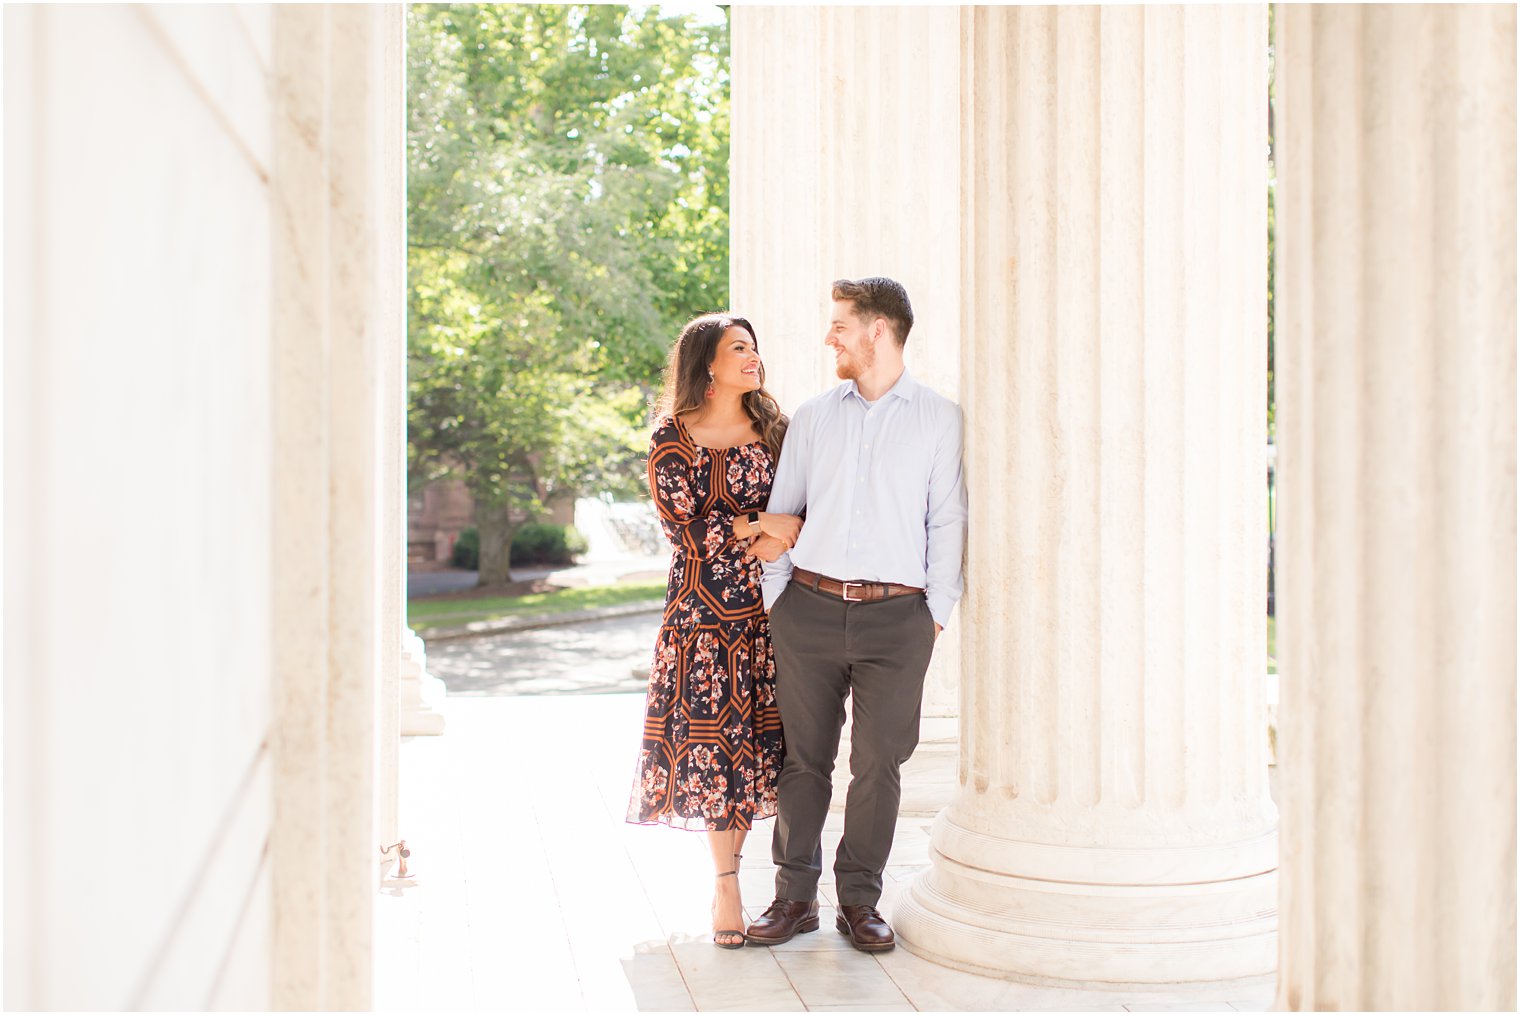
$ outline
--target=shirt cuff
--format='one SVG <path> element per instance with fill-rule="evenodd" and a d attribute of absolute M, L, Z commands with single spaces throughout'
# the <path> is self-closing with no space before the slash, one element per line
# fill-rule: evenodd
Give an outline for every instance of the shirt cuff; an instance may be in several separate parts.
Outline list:
<path fill-rule="evenodd" d="M 930 590 L 926 594 L 926 601 L 935 622 L 942 628 L 948 626 L 948 622 L 955 605 L 956 600 L 941 592 Z"/>
<path fill-rule="evenodd" d="M 791 579 L 792 565 L 785 553 L 775 562 L 766 566 L 761 581 L 761 589 L 763 606 L 767 613 L 785 590 Z"/>

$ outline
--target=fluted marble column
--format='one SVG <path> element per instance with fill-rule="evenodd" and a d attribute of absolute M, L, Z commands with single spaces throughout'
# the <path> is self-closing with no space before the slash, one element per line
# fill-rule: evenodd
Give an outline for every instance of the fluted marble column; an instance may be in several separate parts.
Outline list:
<path fill-rule="evenodd" d="M 297 1010 L 365 1009 L 372 1005 L 374 913 L 382 839 L 395 833 L 395 760 L 399 606 L 392 598 L 399 584 L 398 463 L 399 418 L 380 402 L 382 390 L 399 397 L 395 367 L 404 354 L 399 177 L 403 12 L 397 5 L 285 5 L 276 9 L 271 25 L 273 301 L 272 357 L 273 487 L 273 826 L 270 834 L 272 1007 Z"/>
<path fill-rule="evenodd" d="M 1516 1003 L 1515 559 L 1516 377 L 1516 18 L 1514 6 L 1286 6 L 1278 9 L 1278 84 L 1279 654 L 1283 675 L 1280 728 L 1283 817 L 1282 937 L 1277 1008 L 1292 1010 L 1512 1010 Z"/>
<path fill-rule="evenodd" d="M 892 916 L 906 947 L 939 962 L 1017 979 L 1112 984 L 1253 980 L 1270 974 L 1276 961 L 1276 811 L 1268 792 L 1264 717 L 1265 529 L 1259 459 L 1264 427 L 1265 6 L 1220 8 L 963 8 L 963 379 L 970 514 L 962 699 L 960 791 L 933 827 L 933 867 L 915 882 Z"/>
<path fill-rule="evenodd" d="M 767 373 L 766 385 L 788 413 L 829 384 L 834 372 L 823 356 L 822 338 L 827 324 L 828 282 L 820 251 L 822 240 L 820 98 L 823 88 L 820 7 L 765 8 L 734 6 L 729 10 L 732 21 L 731 262 L 731 308 L 755 324 Z"/>
<path fill-rule="evenodd" d="M 376 829 L 382 845 L 400 839 L 399 814 L 400 684 L 404 674 L 403 639 L 410 632 L 406 625 L 406 401 L 406 256 L 405 112 L 406 100 L 405 7 L 390 4 L 377 10 L 381 28 L 370 58 L 378 64 L 373 85 L 379 96 L 368 108 L 374 120 L 376 154 L 369 182 L 375 207 L 376 307 L 382 333 L 378 351 L 377 428 L 379 432 L 376 473 L 381 522 L 375 535 L 378 559 L 376 596 L 379 602 L 377 668 L 380 676 L 376 712 L 378 807 Z"/>
<path fill-rule="evenodd" d="M 961 12 L 956 8 L 906 7 L 733 7 L 732 306 L 757 325 L 768 385 L 787 411 L 839 382 L 823 340 L 830 309 L 830 283 L 837 278 L 885 275 L 903 282 L 917 317 L 904 354 L 909 371 L 946 397 L 960 400 L 963 286 L 959 227 L 961 170 Z M 952 727 L 957 708 L 960 661 L 957 611 L 938 647 L 924 685 L 925 738 L 933 739 Z"/>

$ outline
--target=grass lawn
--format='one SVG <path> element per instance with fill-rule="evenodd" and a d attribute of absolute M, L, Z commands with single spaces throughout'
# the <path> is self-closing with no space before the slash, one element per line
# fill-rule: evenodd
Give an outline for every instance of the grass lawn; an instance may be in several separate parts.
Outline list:
<path fill-rule="evenodd" d="M 1275 674 L 1277 669 L 1275 646 L 1275 617 L 1267 616 L 1267 642 L 1268 664 L 1268 673 Z"/>
<path fill-rule="evenodd" d="M 478 621 L 490 620 L 519 615 L 546 615 L 637 602 L 663 600 L 667 581 L 659 579 L 513 596 L 485 596 L 478 598 L 419 599 L 408 602 L 407 624 L 420 632 L 429 628 L 455 627 Z"/>

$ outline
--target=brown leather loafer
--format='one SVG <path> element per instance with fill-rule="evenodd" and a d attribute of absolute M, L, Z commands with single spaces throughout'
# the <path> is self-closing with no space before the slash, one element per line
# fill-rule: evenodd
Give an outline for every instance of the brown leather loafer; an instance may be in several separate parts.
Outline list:
<path fill-rule="evenodd" d="M 779 944 L 789 941 L 798 934 L 819 930 L 818 901 L 804 902 L 776 898 L 758 920 L 751 924 L 746 932 L 746 940 L 749 944 L 767 946 Z"/>
<path fill-rule="evenodd" d="M 835 925 L 839 932 L 849 937 L 853 947 L 864 952 L 879 952 L 892 950 L 895 945 L 894 933 L 880 914 L 873 906 L 840 905 Z"/>

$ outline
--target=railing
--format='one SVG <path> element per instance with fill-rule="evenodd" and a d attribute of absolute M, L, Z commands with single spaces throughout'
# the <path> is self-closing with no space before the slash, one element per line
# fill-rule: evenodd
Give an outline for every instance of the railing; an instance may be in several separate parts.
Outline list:
<path fill-rule="evenodd" d="M 577 501 L 577 526 L 592 544 L 593 553 L 617 553 L 657 556 L 667 551 L 668 546 L 660 529 L 653 505 L 647 501 L 615 501 L 609 494 Z"/>

